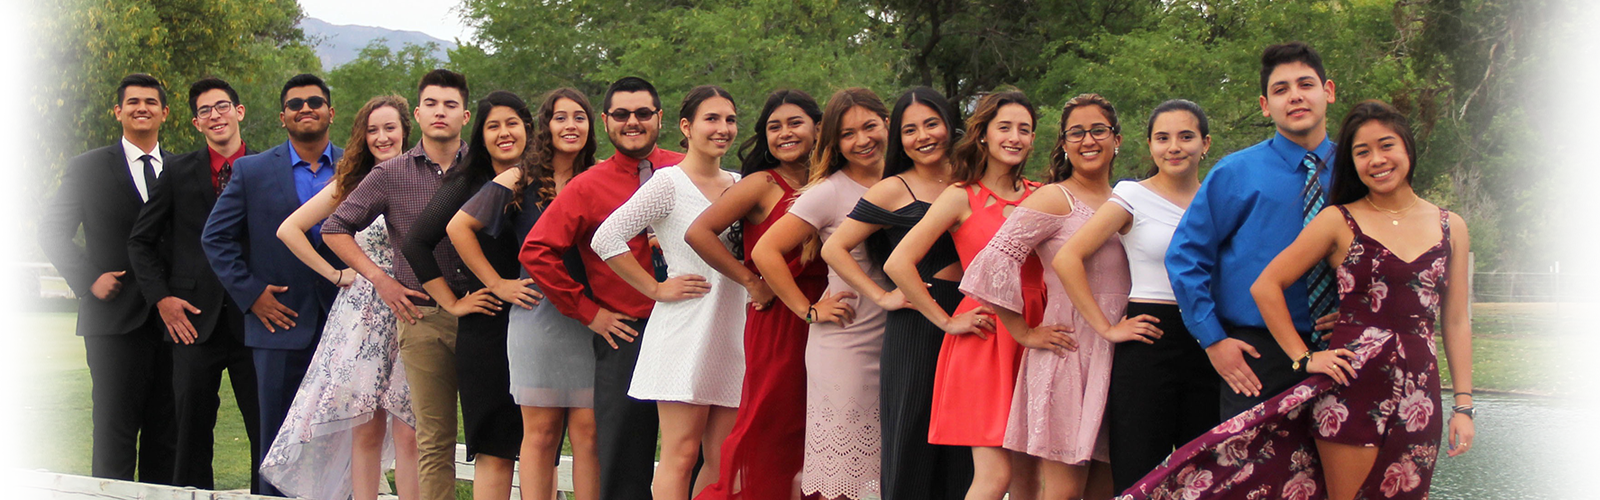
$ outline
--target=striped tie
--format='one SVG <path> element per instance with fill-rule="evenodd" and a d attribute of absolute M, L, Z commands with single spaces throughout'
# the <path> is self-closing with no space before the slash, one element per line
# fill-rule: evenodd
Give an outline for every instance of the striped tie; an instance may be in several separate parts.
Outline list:
<path fill-rule="evenodd" d="M 1325 261 L 1319 260 L 1306 276 L 1311 316 L 1313 321 L 1334 311 L 1336 299 L 1334 285 L 1334 273 Z M 1303 192 L 1303 226 L 1309 223 L 1324 207 L 1325 197 L 1319 174 L 1325 166 L 1322 160 L 1314 153 L 1308 152 L 1300 165 L 1308 170 Z M 1327 344 L 1314 332 L 1307 343 L 1317 349 L 1327 349 Z"/>

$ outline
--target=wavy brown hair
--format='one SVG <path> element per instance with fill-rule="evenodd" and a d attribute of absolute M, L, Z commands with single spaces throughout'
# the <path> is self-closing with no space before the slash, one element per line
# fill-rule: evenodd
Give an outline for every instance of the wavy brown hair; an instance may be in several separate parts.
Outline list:
<path fill-rule="evenodd" d="M 965 128 L 967 132 L 952 148 L 952 162 L 951 181 L 969 184 L 976 183 L 982 179 L 987 169 L 989 155 L 984 143 L 988 126 L 996 117 L 1000 109 L 1008 105 L 1017 104 L 1025 107 L 1033 123 L 1029 126 L 1037 129 L 1037 110 L 1022 92 L 1015 90 L 1008 90 L 984 95 L 980 98 L 972 115 L 966 121 Z M 1018 164 L 1011 167 L 1009 174 L 1014 185 L 1020 185 L 1023 180 L 1022 171 L 1028 162 L 1028 156 L 1024 156 Z"/>
<path fill-rule="evenodd" d="M 840 136 L 843 118 L 846 113 L 856 107 L 862 107 L 876 114 L 886 122 L 890 112 L 875 93 L 868 89 L 859 87 L 853 87 L 838 91 L 829 98 L 824 109 L 817 146 L 812 155 L 808 187 L 843 169 L 848 164 L 840 147 Z"/>
<path fill-rule="evenodd" d="M 572 100 L 581 108 L 587 118 L 589 128 L 586 142 L 573 162 L 573 176 L 580 174 L 596 163 L 595 154 L 597 147 L 595 122 L 598 118 L 594 113 L 592 106 L 583 93 L 573 88 L 559 88 L 546 94 L 542 99 L 525 154 L 521 176 L 517 181 L 510 206 L 521 208 L 525 193 L 532 188 L 537 195 L 539 207 L 547 205 L 557 194 L 554 172 L 551 165 L 556 155 L 553 133 L 549 125 L 554 115 L 554 107 L 560 99 Z"/>
<path fill-rule="evenodd" d="M 1069 179 L 1073 174 L 1073 166 L 1063 148 L 1067 142 L 1067 121 L 1070 114 L 1076 109 L 1083 106 L 1096 106 L 1100 107 L 1109 120 L 1113 135 L 1120 135 L 1120 126 L 1116 110 L 1109 100 L 1098 94 L 1092 93 L 1085 93 L 1074 97 L 1065 103 L 1061 113 L 1059 125 L 1060 134 L 1050 154 L 1049 171 L 1050 183 L 1059 182 Z"/>
<path fill-rule="evenodd" d="M 370 115 L 376 110 L 383 107 L 393 107 L 399 116 L 403 134 L 399 147 L 404 148 L 409 142 L 411 130 L 411 118 L 405 111 L 411 107 L 407 100 L 399 95 L 389 94 L 371 98 L 356 114 L 350 135 L 342 157 L 337 163 L 332 183 L 336 188 L 333 194 L 336 201 L 342 199 L 343 195 L 352 191 L 377 163 L 367 144 L 366 136 Z"/>

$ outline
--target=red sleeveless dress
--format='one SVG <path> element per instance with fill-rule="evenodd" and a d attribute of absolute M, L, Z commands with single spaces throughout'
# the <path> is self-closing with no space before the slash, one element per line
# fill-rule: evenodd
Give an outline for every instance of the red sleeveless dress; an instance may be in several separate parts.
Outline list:
<path fill-rule="evenodd" d="M 1343 206 L 1338 206 L 1354 236 L 1345 259 L 1336 270 L 1339 296 L 1337 320 L 1329 346 L 1353 350 L 1356 375 L 1350 386 L 1340 386 L 1326 375 L 1316 374 L 1271 399 L 1227 421 L 1172 453 L 1165 463 L 1116 498 L 1120 500 L 1284 499 L 1311 500 L 1326 498 L 1327 492 L 1315 440 L 1377 448 L 1377 457 L 1355 498 L 1416 500 L 1427 499 L 1445 421 L 1451 409 L 1442 404 L 1435 339 L 1437 321 L 1447 282 L 1446 266 L 1452 257 L 1448 211 L 1440 210 L 1441 240 L 1410 262 L 1402 260 L 1380 242 L 1365 234 Z"/>
<path fill-rule="evenodd" d="M 787 500 L 803 464 L 806 405 L 806 384 L 805 355 L 810 326 L 779 301 L 761 312 L 748 305 L 744 336 L 745 372 L 740 405 L 734 427 L 723 445 L 720 481 L 702 490 L 696 500 L 744 499 L 751 500 Z M 796 197 L 796 190 L 779 175 L 769 173 L 783 191 L 783 198 L 760 224 L 745 226 L 743 237 L 745 266 L 758 273 L 749 257 L 758 241 L 772 225 L 786 214 Z M 803 264 L 798 249 L 786 256 L 799 288 L 811 302 L 818 300 L 827 286 L 827 266 L 820 257 Z"/>
<path fill-rule="evenodd" d="M 998 319 L 991 315 L 996 330 L 986 332 L 988 340 L 969 334 L 944 336 L 936 371 L 928 441 L 933 444 L 986 447 L 1002 447 L 1022 350 Z M 951 232 L 963 269 L 984 249 L 1007 219 L 1006 208 L 1020 204 L 1040 184 L 1028 182 L 1023 197 L 1014 201 L 1003 200 L 980 182 L 967 187 L 971 215 Z M 1023 278 L 1024 315 L 1029 325 L 1037 325 L 1042 319 L 1046 294 L 1042 278 L 1042 265 L 1036 254 L 1026 260 L 1022 268 Z M 980 307 L 979 302 L 969 297 L 963 299 L 955 311 L 959 314 Z"/>

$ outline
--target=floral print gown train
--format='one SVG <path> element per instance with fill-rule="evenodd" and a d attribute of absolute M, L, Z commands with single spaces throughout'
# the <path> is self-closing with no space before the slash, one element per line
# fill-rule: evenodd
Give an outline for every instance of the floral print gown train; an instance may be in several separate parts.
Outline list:
<path fill-rule="evenodd" d="M 1357 500 L 1426 499 L 1440 448 L 1444 416 L 1434 340 L 1450 255 L 1449 213 L 1440 209 L 1441 241 L 1410 262 L 1404 261 L 1376 240 L 1364 234 L 1344 206 L 1337 207 L 1356 236 L 1336 272 L 1339 292 L 1339 318 L 1329 345 L 1353 350 L 1356 377 L 1350 386 L 1340 386 L 1326 375 L 1316 374 L 1283 393 L 1227 421 L 1171 454 L 1166 462 L 1120 496 L 1118 500 L 1153 499 L 1320 499 L 1328 496 L 1314 440 L 1379 448 L 1375 464 L 1356 495 Z"/>

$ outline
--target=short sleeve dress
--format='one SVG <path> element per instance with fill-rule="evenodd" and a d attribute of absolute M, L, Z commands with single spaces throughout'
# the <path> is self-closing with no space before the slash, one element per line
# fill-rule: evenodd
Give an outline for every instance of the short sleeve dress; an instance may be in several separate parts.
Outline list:
<path fill-rule="evenodd" d="M 647 228 L 654 229 L 670 277 L 693 274 L 705 277 L 711 289 L 705 296 L 672 302 L 657 302 L 646 325 L 639 357 L 627 395 L 640 400 L 738 407 L 744 371 L 743 338 L 747 293 L 743 287 L 714 270 L 683 239 L 688 227 L 711 203 L 679 167 L 669 167 L 660 169 L 597 228 L 591 244 L 598 257 L 607 259 L 630 252 L 626 242 Z M 731 229 L 720 235 L 723 244 L 731 247 Z M 737 182 L 739 174 L 727 172 Z"/>
<path fill-rule="evenodd" d="M 821 494 L 825 498 L 858 499 L 878 493 L 881 470 L 881 439 L 879 407 L 879 372 L 886 313 L 871 300 L 846 299 L 855 309 L 855 321 L 846 327 L 831 323 L 812 323 L 806 350 L 807 389 L 806 428 L 806 445 L 801 488 L 803 495 Z M 868 189 L 840 171 L 805 190 L 790 209 L 791 213 L 814 227 L 824 242 L 835 232 Z M 892 287 L 878 266 L 869 258 L 864 244 L 850 251 L 856 263 L 883 287 Z M 856 291 L 830 269 L 826 294 Z"/>
<path fill-rule="evenodd" d="M 1086 464 L 1089 460 L 1108 461 L 1107 429 L 1103 420 L 1107 400 L 1113 345 L 1097 334 L 1075 310 L 1056 273 L 1044 273 L 1048 299 L 1041 324 L 1072 325 L 1078 349 L 1063 356 L 1041 349 L 1027 349 L 1021 363 L 1003 447 L 1065 464 Z M 1092 216 L 1096 208 L 1085 204 L 1056 184 L 1072 202 L 1072 211 L 1061 216 L 1018 206 L 986 247 L 970 264 L 961 287 L 968 295 L 995 306 L 1017 311 L 1025 310 L 1021 268 L 1030 254 L 1053 258 L 1074 232 Z M 1089 286 L 1102 310 L 1110 317 L 1121 317 L 1131 287 L 1127 258 L 1118 236 L 1114 235 L 1085 261 Z"/>

